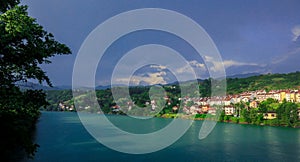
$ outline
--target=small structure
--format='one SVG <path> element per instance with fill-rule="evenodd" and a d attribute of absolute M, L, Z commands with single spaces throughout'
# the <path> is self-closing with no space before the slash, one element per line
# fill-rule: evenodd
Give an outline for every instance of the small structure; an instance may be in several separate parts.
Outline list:
<path fill-rule="evenodd" d="M 154 111 L 155 111 L 156 107 L 157 107 L 156 102 L 155 100 L 151 100 L 151 110 Z"/>
<path fill-rule="evenodd" d="M 224 108 L 225 112 L 225 115 L 233 115 L 235 112 L 235 108 L 232 106 L 225 106 Z"/>
<path fill-rule="evenodd" d="M 201 107 L 201 111 L 204 113 L 208 113 L 209 105 L 202 105 Z"/>
<path fill-rule="evenodd" d="M 263 118 L 268 120 L 275 119 L 277 116 L 278 115 L 274 112 L 268 112 L 263 114 Z"/>
<path fill-rule="evenodd" d="M 251 101 L 249 105 L 251 108 L 257 108 L 258 106 L 258 102 L 256 101 Z"/>
<path fill-rule="evenodd" d="M 209 108 L 208 110 L 208 114 L 215 115 L 216 115 L 216 109 L 214 108 Z"/>
<path fill-rule="evenodd" d="M 242 97 L 241 101 L 246 102 L 244 103 L 249 102 L 249 98 L 247 97 Z"/>
<path fill-rule="evenodd" d="M 120 106 L 118 105 L 114 105 L 116 106 L 112 106 L 112 111 L 115 112 L 119 112 L 120 110 Z"/>
<path fill-rule="evenodd" d="M 173 106 L 172 110 L 174 111 L 172 112 L 177 112 L 178 110 L 178 106 Z"/>

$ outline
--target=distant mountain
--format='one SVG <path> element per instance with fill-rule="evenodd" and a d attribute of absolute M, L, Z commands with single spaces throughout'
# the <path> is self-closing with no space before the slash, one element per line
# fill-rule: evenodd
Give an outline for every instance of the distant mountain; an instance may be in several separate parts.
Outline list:
<path fill-rule="evenodd" d="M 97 90 L 101 90 L 110 89 L 112 87 L 127 87 L 127 85 L 121 84 L 116 84 L 112 85 L 102 85 L 96 86 L 95 90 L 96 89 Z"/>
<path fill-rule="evenodd" d="M 56 87 L 52 87 L 46 86 L 40 84 L 29 82 L 17 82 L 16 85 L 22 89 L 26 89 L 41 90 L 58 90 L 60 89 Z"/>
<path fill-rule="evenodd" d="M 104 85 L 106 86 L 99 85 L 101 86 L 97 86 L 96 89 L 97 90 L 103 90 L 111 88 L 111 85 Z"/>
<path fill-rule="evenodd" d="M 191 80 L 187 81 L 179 82 L 182 84 L 186 84 L 194 82 L 194 80 Z M 177 85 L 180 83 L 177 81 L 174 82 L 166 84 L 164 85 Z M 204 79 L 197 79 L 197 82 L 200 83 L 204 81 Z"/>
<path fill-rule="evenodd" d="M 248 73 L 244 74 L 237 74 L 225 77 L 228 78 L 245 78 L 249 77 L 263 75 L 259 73 Z"/>
<path fill-rule="evenodd" d="M 67 90 L 72 89 L 72 86 L 70 85 L 63 85 L 59 86 L 55 86 L 55 88 L 62 90 Z"/>

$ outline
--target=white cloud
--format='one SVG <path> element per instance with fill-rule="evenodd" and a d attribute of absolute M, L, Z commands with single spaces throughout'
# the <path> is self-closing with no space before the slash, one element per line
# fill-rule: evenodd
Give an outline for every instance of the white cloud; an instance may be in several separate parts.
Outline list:
<path fill-rule="evenodd" d="M 300 25 L 297 25 L 293 27 L 291 31 L 292 31 L 293 37 L 292 41 L 295 41 L 299 38 L 300 34 Z"/>
<path fill-rule="evenodd" d="M 142 75 L 135 75 L 130 78 L 131 77 L 125 78 L 117 78 L 115 81 L 119 84 L 125 84 L 130 83 L 135 85 L 139 85 L 142 81 L 150 85 L 159 84 L 167 84 L 166 77 L 168 75 L 165 69 L 169 69 L 165 66 L 159 65 L 152 65 L 149 67 L 154 68 L 160 70 L 157 72 L 146 72 L 146 75 L 140 76 Z M 193 61 L 190 61 L 185 65 L 176 69 L 174 72 L 176 77 L 180 76 L 182 78 L 186 78 L 184 79 L 191 80 L 195 74 L 197 78 L 200 78 L 207 74 L 207 72 L 206 65 L 195 60 L 191 60 Z M 246 65 L 255 66 L 259 66 L 261 67 L 265 65 L 260 65 L 256 63 L 238 62 L 239 61 L 229 60 L 225 60 L 221 62 L 214 61 L 214 59 L 210 57 L 206 57 L 206 63 L 211 64 L 210 66 L 210 70 L 217 72 L 222 70 L 222 68 L 228 68 L 234 66 L 248 66 Z"/>
<path fill-rule="evenodd" d="M 246 62 L 242 62 L 231 60 L 223 60 L 223 62 L 219 62 L 214 60 L 212 57 L 206 56 L 205 55 L 205 60 L 209 63 L 213 64 L 212 65 L 208 67 L 213 71 L 221 71 L 224 67 L 225 69 L 233 66 L 248 66 L 246 65 L 251 66 L 264 66 L 266 65 L 261 65 L 257 63 Z"/>
<path fill-rule="evenodd" d="M 166 69 L 168 67 L 161 65 L 150 65 L 150 69 L 151 68 L 162 70 Z"/>
<path fill-rule="evenodd" d="M 223 63 L 226 69 L 227 68 L 233 66 L 242 66 L 249 65 L 254 66 L 258 66 L 260 65 L 256 63 L 252 63 L 240 62 L 232 60 L 224 60 Z"/>
<path fill-rule="evenodd" d="M 205 64 L 201 63 L 197 62 L 199 61 L 193 60 L 188 63 L 193 67 L 202 68 L 202 69 L 205 68 Z"/>
<path fill-rule="evenodd" d="M 159 84 L 166 84 L 168 83 L 164 80 L 164 76 L 166 76 L 166 72 L 160 71 L 162 72 L 152 73 L 147 73 L 148 76 L 134 76 L 131 78 L 117 78 L 116 81 L 122 84 L 128 84 L 126 83 L 130 82 L 136 85 L 140 84 L 140 82 L 144 82 L 150 85 Z"/>
<path fill-rule="evenodd" d="M 205 64 L 199 63 L 198 61 L 194 60 L 187 62 L 190 63 L 180 68 L 176 69 L 176 72 L 180 74 L 183 73 L 188 72 L 192 72 L 190 68 L 191 67 L 195 69 L 193 70 L 198 70 L 205 71 L 206 69 Z"/>

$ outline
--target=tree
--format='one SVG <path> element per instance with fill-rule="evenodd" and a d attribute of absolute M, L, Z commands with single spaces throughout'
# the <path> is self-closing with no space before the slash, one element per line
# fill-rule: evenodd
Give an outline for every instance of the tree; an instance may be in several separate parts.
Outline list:
<path fill-rule="evenodd" d="M 225 110 L 221 110 L 221 113 L 219 117 L 219 122 L 223 122 L 225 118 Z"/>
<path fill-rule="evenodd" d="M 262 101 L 259 105 L 259 111 L 263 113 L 266 113 L 268 111 L 274 111 L 275 107 L 274 109 L 275 105 L 274 104 L 278 103 L 278 101 L 272 98 L 268 98 L 267 100 Z"/>
<path fill-rule="evenodd" d="M 19 4 L 19 0 L 5 0 L 0 2 L 0 76 L 0 92 L 1 96 L 0 101 L 0 118 L 1 136 L 0 147 L 1 157 L 5 161 L 15 160 L 16 152 L 20 152 L 24 150 L 27 155 L 32 157 L 37 149 L 38 145 L 32 142 L 32 135 L 34 131 L 35 125 L 40 115 L 39 108 L 47 105 L 44 92 L 40 90 L 22 90 L 17 86 L 21 82 L 27 82 L 28 79 L 35 79 L 41 83 L 45 81 L 49 86 L 52 86 L 50 80 L 45 73 L 38 65 L 45 63 L 50 63 L 49 58 L 58 54 L 67 54 L 71 53 L 70 49 L 67 46 L 56 41 L 51 33 L 46 32 L 43 27 L 36 23 L 35 19 L 28 16 L 27 10 L 27 6 L 16 6 Z"/>
<path fill-rule="evenodd" d="M 284 100 L 283 103 L 280 104 L 276 112 L 277 112 L 277 119 L 279 123 L 279 124 L 289 126 L 296 126 L 298 121 L 298 113 L 297 115 L 298 108 L 297 104 L 290 102 L 286 102 L 286 100 Z"/>
<path fill-rule="evenodd" d="M 2 13 L 8 10 L 9 9 L 13 8 L 14 6 L 20 3 L 20 0 L 1 0 L 0 3 L 0 12 L 2 12 Z"/>
<path fill-rule="evenodd" d="M 246 121 L 244 122 L 250 123 L 251 122 L 250 113 L 250 112 L 246 109 L 245 108 L 241 110 L 241 114 L 242 118 Z"/>

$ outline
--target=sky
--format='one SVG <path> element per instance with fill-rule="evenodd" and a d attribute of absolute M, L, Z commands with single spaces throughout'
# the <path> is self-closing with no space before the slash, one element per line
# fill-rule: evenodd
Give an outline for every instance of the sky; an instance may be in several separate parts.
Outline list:
<path fill-rule="evenodd" d="M 83 1 L 65 0 L 26 0 L 21 3 L 29 6 L 28 12 L 32 17 L 36 18 L 38 23 L 43 26 L 45 30 L 54 34 L 56 40 L 69 46 L 72 51 L 72 55 L 62 56 L 56 56 L 51 58 L 52 64 L 45 65 L 41 65 L 55 86 L 62 85 L 71 85 L 74 64 L 80 48 L 87 37 L 96 27 L 112 17 L 127 11 L 145 8 L 158 8 L 170 10 L 177 12 L 188 17 L 203 27 L 215 44 L 220 54 L 227 76 L 236 74 L 255 73 L 286 73 L 300 71 L 300 12 L 299 8 L 300 4 L 300 0 L 289 0 L 285 1 L 277 0 L 249 0 L 245 1 L 235 0 L 228 0 L 224 1 L 214 0 L 192 0 L 188 1 L 178 0 L 149 0 L 145 1 L 139 0 L 125 0 L 121 1 L 113 0 L 87 0 Z M 209 77 L 208 65 L 204 63 L 211 58 L 203 58 L 197 52 L 187 41 L 173 34 L 161 31 L 153 30 L 143 30 L 130 33 L 118 39 L 109 46 L 98 64 L 95 79 L 95 85 L 106 85 L 111 84 L 113 71 L 117 64 L 124 55 L 133 49 L 149 44 L 158 44 L 169 47 L 177 51 L 189 64 L 170 71 L 165 65 L 156 65 L 152 64 L 136 69 L 131 77 L 115 78 L 116 83 L 122 84 L 129 81 L 134 84 L 155 84 L 173 82 L 176 78 L 177 74 L 184 74 L 188 73 L 188 66 L 192 67 L 196 74 L 197 78 L 203 79 Z M 140 62 L 144 56 L 151 55 L 152 50 L 143 52 L 140 58 L 136 58 L 135 62 Z M 184 24 L 178 23 L 176 27 L 183 28 Z M 111 33 L 107 33 L 104 38 L 109 37 Z M 124 21 L 122 25 L 126 25 L 127 21 Z M 159 22 L 162 26 L 165 22 Z M 112 26 L 111 30 L 117 27 Z M 130 67 L 130 64 L 123 64 Z"/>

